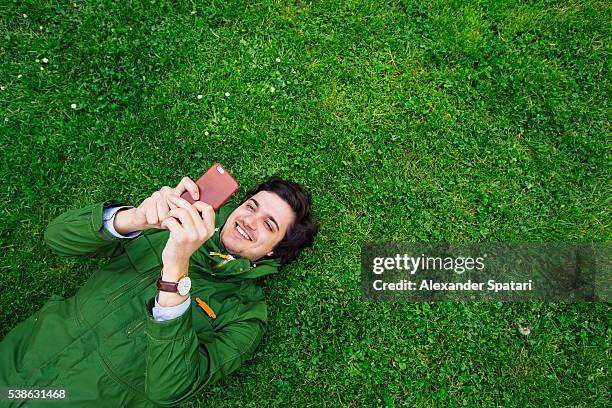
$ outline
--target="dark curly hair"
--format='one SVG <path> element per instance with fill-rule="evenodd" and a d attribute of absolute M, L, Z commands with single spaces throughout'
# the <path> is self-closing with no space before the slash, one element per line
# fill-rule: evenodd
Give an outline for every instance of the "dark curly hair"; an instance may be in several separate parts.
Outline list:
<path fill-rule="evenodd" d="M 254 195 L 261 191 L 267 191 L 275 193 L 286 202 L 292 209 L 295 215 L 295 221 L 288 229 L 284 237 L 273 249 L 274 253 L 272 257 L 265 257 L 262 259 L 276 258 L 280 258 L 282 264 L 287 264 L 295 261 L 302 250 L 307 247 L 313 244 L 315 236 L 318 232 L 318 226 L 312 217 L 310 211 L 311 202 L 310 198 L 310 194 L 304 187 L 299 184 L 287 181 L 277 176 L 273 176 L 268 180 L 249 189 L 244 198 L 239 204 L 241 205 Z"/>

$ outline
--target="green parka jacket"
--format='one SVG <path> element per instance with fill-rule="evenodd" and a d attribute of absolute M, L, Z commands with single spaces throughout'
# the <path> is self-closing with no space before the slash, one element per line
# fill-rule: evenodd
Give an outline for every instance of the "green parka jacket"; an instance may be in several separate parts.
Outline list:
<path fill-rule="evenodd" d="M 103 226 L 103 208 L 122 204 L 113 200 L 80 209 L 71 210 L 54 219 L 45 230 L 45 241 L 58 255 L 66 256 L 110 257 L 109 263 L 95 272 L 73 297 L 63 300 L 50 300 L 35 314 L 17 325 L 0 343 L 0 388 L 55 388 L 67 390 L 68 399 L 59 404 L 63 407 L 131 407 L 174 406 L 190 399 L 206 386 L 229 375 L 253 354 L 265 331 L 267 322 L 267 308 L 262 291 L 255 278 L 277 272 L 280 265 L 277 258 L 254 262 L 241 258 L 228 261 L 210 253 L 226 251 L 219 240 L 219 231 L 236 205 L 227 204 L 216 214 L 216 233 L 191 256 L 189 271 L 192 285 L 189 309 L 181 316 L 169 321 L 155 321 L 150 313 L 157 293 L 156 284 L 162 266 L 161 255 L 169 235 L 169 230 L 150 229 L 133 239 L 114 238 Z M 197 296 L 216 312 L 216 319 L 211 318 L 195 302 Z M 26 403 L 14 401 L 12 406 L 38 406 L 36 399 Z M 48 402 L 40 401 L 41 406 L 48 406 Z"/>

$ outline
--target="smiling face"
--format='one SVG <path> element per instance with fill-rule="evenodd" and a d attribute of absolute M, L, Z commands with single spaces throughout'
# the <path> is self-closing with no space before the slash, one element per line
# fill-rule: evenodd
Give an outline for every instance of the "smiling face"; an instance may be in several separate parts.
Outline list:
<path fill-rule="evenodd" d="M 272 249 L 284 238 L 285 234 L 295 219 L 295 215 L 289 204 L 276 194 L 268 191 L 260 191 L 234 210 L 227 219 L 221 231 L 220 238 L 229 253 L 251 260 L 257 260 L 266 255 L 270 256 L 274 255 Z"/>

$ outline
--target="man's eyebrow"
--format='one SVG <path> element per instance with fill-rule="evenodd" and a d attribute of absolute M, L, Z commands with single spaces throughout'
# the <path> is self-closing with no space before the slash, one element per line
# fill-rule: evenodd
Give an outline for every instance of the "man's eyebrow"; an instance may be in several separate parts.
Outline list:
<path fill-rule="evenodd" d="M 274 218 L 274 217 L 270 215 L 269 217 L 272 222 L 276 225 L 277 231 L 281 231 L 280 230 L 279 226 L 277 222 Z M 253 200 L 258 210 L 260 206 L 258 202 L 258 201 L 252 198 L 251 199 L 252 202 Z"/>

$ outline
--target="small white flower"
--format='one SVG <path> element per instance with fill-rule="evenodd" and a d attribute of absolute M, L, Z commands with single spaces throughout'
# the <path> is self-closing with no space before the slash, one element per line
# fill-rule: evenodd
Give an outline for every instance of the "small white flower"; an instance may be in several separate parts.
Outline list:
<path fill-rule="evenodd" d="M 199 94 L 198 96 L 197 94 L 197 99 L 199 100 L 203 98 L 203 95 Z"/>
<path fill-rule="evenodd" d="M 42 62 L 46 64 L 46 62 L 47 64 L 49 60 L 47 58 L 43 58 L 42 61 Z"/>
<path fill-rule="evenodd" d="M 230 93 L 229 92 L 225 92 L 224 96 L 225 95 L 227 97 L 231 96 L 230 95 Z"/>
<path fill-rule="evenodd" d="M 17 77 L 19 80 L 22 76 L 22 74 L 19 74 Z"/>
<path fill-rule="evenodd" d="M 207 132 L 206 130 L 204 133 L 205 136 L 208 136 L 209 134 L 208 130 Z"/>
<path fill-rule="evenodd" d="M 23 16 L 23 18 L 27 18 L 28 16 L 28 15 L 24 13 Z"/>
<path fill-rule="evenodd" d="M 530 327 L 526 326 L 519 326 L 519 331 L 522 335 L 527 336 L 531 333 Z"/>
<path fill-rule="evenodd" d="M 41 66 L 40 69 L 41 71 L 44 70 L 44 67 Z"/>
<path fill-rule="evenodd" d="M 281 61 L 280 57 L 278 57 L 274 60 L 278 63 Z"/>
<path fill-rule="evenodd" d="M 4 91 L 5 89 L 6 88 L 2 85 L 0 85 L 0 91 Z"/>
<path fill-rule="evenodd" d="M 270 87 L 270 92 L 273 93 L 275 92 L 275 87 L 273 86 Z"/>
<path fill-rule="evenodd" d="M 43 30 L 43 26 L 39 26 L 39 30 Z"/>
<path fill-rule="evenodd" d="M 36 59 L 35 62 L 38 63 L 41 61 L 38 59 Z"/>
<path fill-rule="evenodd" d="M 192 10 L 191 13 L 192 14 L 196 14 L 196 10 Z"/>
<path fill-rule="evenodd" d="M 69 106 L 73 109 L 76 109 L 77 108 L 77 104 L 73 103 Z"/>

